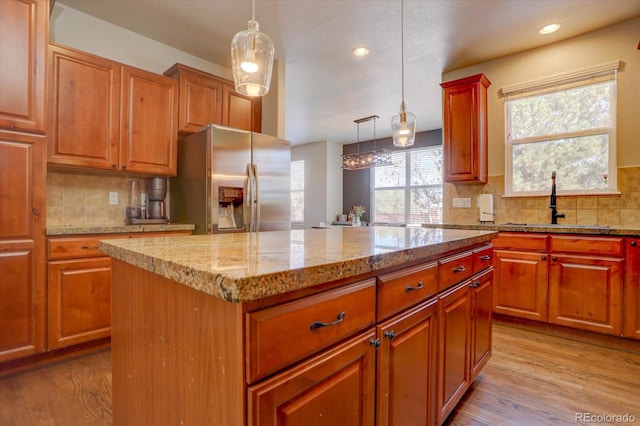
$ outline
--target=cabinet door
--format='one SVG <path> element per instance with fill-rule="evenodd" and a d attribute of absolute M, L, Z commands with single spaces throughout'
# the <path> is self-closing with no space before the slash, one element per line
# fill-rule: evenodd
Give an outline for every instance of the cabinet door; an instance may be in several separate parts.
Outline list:
<path fill-rule="evenodd" d="M 640 339 L 640 238 L 633 239 L 628 238 L 626 244 L 626 274 L 624 292 L 625 307 L 624 312 L 624 336 L 632 338 Z"/>
<path fill-rule="evenodd" d="M 262 101 L 261 98 L 253 98 L 242 95 L 236 92 L 234 86 L 226 83 L 223 87 L 222 122 L 223 125 L 249 131 L 261 132 Z"/>
<path fill-rule="evenodd" d="M 563 255 L 552 255 L 549 275 L 549 322 L 561 325 L 609 334 L 621 335 L 621 316 L 623 265 L 623 259 L 586 257 Z"/>
<path fill-rule="evenodd" d="M 433 298 L 393 318 L 378 326 L 378 337 L 381 342 L 377 362 L 377 383 L 376 426 L 435 425 L 436 419 L 435 393 L 436 377 L 437 335 L 437 298 Z"/>
<path fill-rule="evenodd" d="M 28 0 L 1 0 L 0 5 L 0 72 L 0 127 L 22 130 L 44 132 L 45 128 L 45 62 L 48 39 L 48 1 Z"/>
<path fill-rule="evenodd" d="M 441 84 L 444 90 L 443 122 L 444 168 L 444 179 L 448 182 L 470 182 L 487 183 L 487 99 L 486 90 L 490 83 L 484 75 L 479 74 L 466 78 Z"/>
<path fill-rule="evenodd" d="M 492 315 L 493 271 L 489 270 L 481 274 L 472 278 L 471 290 L 472 294 L 472 321 L 471 366 L 471 381 L 473 381 L 491 357 L 492 349 Z"/>
<path fill-rule="evenodd" d="M 45 137 L 0 130 L 0 332 L 0 362 L 22 357 L 40 352 L 45 349 L 45 321 L 46 307 L 45 292 L 46 278 L 44 269 L 46 261 L 44 247 L 44 200 L 45 196 L 44 159 Z"/>
<path fill-rule="evenodd" d="M 494 250 L 494 271 L 493 311 L 497 313 L 539 321 L 547 321 L 548 267 L 547 254 L 543 253 L 524 252 L 505 250 Z"/>
<path fill-rule="evenodd" d="M 375 349 L 371 342 L 375 339 L 374 328 L 259 384 L 249 387 L 247 425 L 252 426 L 322 426 L 330 425 L 351 426 L 374 425 L 375 383 Z"/>
<path fill-rule="evenodd" d="M 471 305 L 470 281 L 465 281 L 446 292 L 440 297 L 438 319 L 439 325 L 438 364 L 437 397 L 438 417 L 438 424 L 442 423 L 450 413 L 467 389 L 471 382 L 470 371 L 471 317 Z"/>
<path fill-rule="evenodd" d="M 49 164 L 106 169 L 117 169 L 118 154 L 120 86 L 120 65 L 107 59 L 63 47 L 49 44 L 49 124 L 47 132 L 48 138 L 48 160 Z"/>
<path fill-rule="evenodd" d="M 159 175 L 175 175 L 177 170 L 177 147 L 178 129 L 177 125 L 178 109 L 178 83 L 173 79 L 131 67 L 122 66 L 122 112 L 120 129 L 120 168 L 127 171 Z"/>
<path fill-rule="evenodd" d="M 107 257 L 86 259 L 49 262 L 48 271 L 48 349 L 55 349 L 109 336 L 111 323 L 111 259 Z"/>
<path fill-rule="evenodd" d="M 194 133 L 200 130 L 204 126 L 210 124 L 222 124 L 222 96 L 223 84 L 221 80 L 210 77 L 206 74 L 178 65 L 177 68 L 169 70 L 165 75 L 177 75 L 179 79 L 179 132 Z"/>

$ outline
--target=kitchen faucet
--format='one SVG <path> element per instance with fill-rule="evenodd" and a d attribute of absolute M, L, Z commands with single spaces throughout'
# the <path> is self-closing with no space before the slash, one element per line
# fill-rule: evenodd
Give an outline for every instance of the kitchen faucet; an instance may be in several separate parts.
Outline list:
<path fill-rule="evenodd" d="M 566 217 L 564 213 L 558 213 L 556 207 L 556 181 L 555 183 L 556 175 L 555 169 L 552 173 L 552 187 L 550 199 L 550 204 L 549 208 L 551 209 L 551 224 L 557 224 L 557 219 Z"/>

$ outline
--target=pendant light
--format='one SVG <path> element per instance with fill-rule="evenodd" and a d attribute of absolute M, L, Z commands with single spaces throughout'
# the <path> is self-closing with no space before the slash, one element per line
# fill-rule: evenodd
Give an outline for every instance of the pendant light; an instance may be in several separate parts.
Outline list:
<path fill-rule="evenodd" d="M 393 165 L 392 156 L 392 151 L 385 149 L 376 150 L 376 119 L 380 117 L 373 115 L 364 118 L 353 120 L 357 125 L 357 153 L 346 154 L 342 155 L 342 168 L 346 170 L 357 170 L 383 166 Z M 374 125 L 374 151 L 360 152 L 359 149 L 360 142 L 359 131 L 359 127 L 360 123 L 369 121 L 373 119 Z"/>
<path fill-rule="evenodd" d="M 231 41 L 231 50 L 233 75 L 236 92 L 252 97 L 263 96 L 269 92 L 275 51 L 273 43 L 267 35 L 259 31 L 259 25 L 255 18 L 255 0 L 252 0 L 252 16 L 248 23 L 248 30 L 238 32 Z"/>
<path fill-rule="evenodd" d="M 416 119 L 415 115 L 408 111 L 407 113 L 404 98 L 404 33 L 403 29 L 404 23 L 404 13 L 403 0 L 401 0 L 401 61 L 402 83 L 402 101 L 399 112 L 394 115 L 391 120 L 392 136 L 394 146 L 399 147 L 407 147 L 413 145 L 415 139 Z"/>

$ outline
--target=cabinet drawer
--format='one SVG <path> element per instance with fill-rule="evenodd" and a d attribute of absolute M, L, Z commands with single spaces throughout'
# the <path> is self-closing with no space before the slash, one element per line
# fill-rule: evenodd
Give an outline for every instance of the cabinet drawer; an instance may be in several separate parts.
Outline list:
<path fill-rule="evenodd" d="M 511 233 L 510 233 L 499 232 L 499 236 L 492 240 L 495 249 L 501 249 L 526 250 L 535 251 L 546 251 L 548 250 L 547 246 L 548 236 L 544 234 Z"/>
<path fill-rule="evenodd" d="M 438 290 L 443 290 L 470 277 L 473 272 L 473 255 L 471 251 L 468 251 L 450 256 L 439 260 L 439 285 Z"/>
<path fill-rule="evenodd" d="M 550 240 L 550 249 L 552 252 L 575 253 L 586 255 L 601 255 L 619 257 L 623 257 L 624 247 L 624 239 L 615 237 L 594 237 L 572 236 L 551 235 Z"/>
<path fill-rule="evenodd" d="M 107 256 L 98 249 L 98 241 L 109 239 L 142 238 L 146 238 L 162 236 L 191 235 L 191 231 L 169 231 L 167 232 L 142 232 L 130 234 L 102 234 L 86 235 L 71 237 L 54 237 L 48 238 L 47 244 L 48 254 L 48 260 L 58 260 L 88 257 Z"/>
<path fill-rule="evenodd" d="M 437 293 L 438 271 L 438 262 L 432 262 L 430 263 L 389 273 L 378 277 L 378 286 L 377 317 L 379 321 L 393 314 L 422 301 Z"/>
<path fill-rule="evenodd" d="M 250 383 L 295 362 L 368 327 L 375 323 L 376 280 L 372 278 L 365 281 L 259 311 L 246 314 L 246 340 L 248 361 L 247 366 L 247 382 Z"/>
<path fill-rule="evenodd" d="M 493 245 L 489 244 L 485 246 L 474 250 L 473 251 L 473 272 L 475 273 L 480 271 L 490 266 L 492 266 L 493 262 Z"/>

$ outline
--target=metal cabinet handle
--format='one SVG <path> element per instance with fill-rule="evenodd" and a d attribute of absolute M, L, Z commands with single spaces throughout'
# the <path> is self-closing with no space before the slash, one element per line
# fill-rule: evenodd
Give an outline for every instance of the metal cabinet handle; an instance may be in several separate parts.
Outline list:
<path fill-rule="evenodd" d="M 464 272 L 466 270 L 464 266 L 465 265 L 460 265 L 460 266 L 453 269 L 454 274 L 455 273 L 460 272 Z"/>
<path fill-rule="evenodd" d="M 480 260 L 489 260 L 492 258 L 488 255 L 484 255 L 480 257 Z"/>
<path fill-rule="evenodd" d="M 557 257 L 556 256 L 552 256 L 552 260 L 555 261 L 557 260 Z"/>
<path fill-rule="evenodd" d="M 83 245 L 85 246 L 81 246 L 81 249 L 86 249 L 84 250 L 93 249 L 97 249 L 100 247 L 96 246 L 89 246 Z"/>
<path fill-rule="evenodd" d="M 637 242 L 635 241 L 631 241 L 630 245 L 633 247 L 636 247 L 637 246 Z"/>
<path fill-rule="evenodd" d="M 409 291 L 419 290 L 424 288 L 423 281 L 418 281 L 420 282 L 416 285 L 418 286 L 408 286 L 405 288 L 405 292 L 411 292 Z"/>
<path fill-rule="evenodd" d="M 117 164 L 116 163 L 112 163 L 111 167 L 112 165 L 112 168 L 116 168 L 117 166 Z"/>
<path fill-rule="evenodd" d="M 541 260 L 546 260 L 546 256 L 542 255 L 544 256 L 541 256 Z"/>
<path fill-rule="evenodd" d="M 32 209 L 32 214 L 33 212 L 34 216 L 38 217 L 40 214 L 38 209 L 34 207 Z"/>
<path fill-rule="evenodd" d="M 122 167 L 122 169 L 126 169 L 126 164 L 123 164 Z"/>
<path fill-rule="evenodd" d="M 369 343 L 376 348 L 376 349 L 380 347 L 381 343 L 380 339 L 378 338 L 374 338 L 376 339 L 371 338 Z"/>
<path fill-rule="evenodd" d="M 343 321 L 346 315 L 347 314 L 343 311 L 338 314 L 336 320 L 332 322 L 325 322 L 315 321 L 311 323 L 310 328 L 312 331 L 322 327 L 330 326 L 339 324 Z"/>
<path fill-rule="evenodd" d="M 395 337 L 395 332 L 392 330 L 388 331 L 386 331 L 384 332 L 384 336 L 388 338 L 389 340 L 393 340 Z"/>
<path fill-rule="evenodd" d="M 470 284 L 470 287 L 474 289 L 480 286 L 480 281 L 475 281 Z"/>

